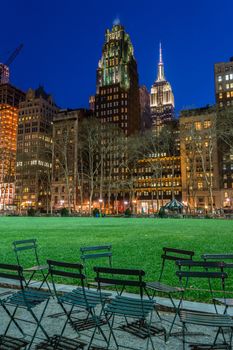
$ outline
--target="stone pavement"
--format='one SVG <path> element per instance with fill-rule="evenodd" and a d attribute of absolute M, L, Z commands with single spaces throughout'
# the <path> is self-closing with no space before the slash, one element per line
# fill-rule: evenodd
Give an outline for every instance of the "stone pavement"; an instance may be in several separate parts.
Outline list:
<path fill-rule="evenodd" d="M 62 311 L 55 299 L 51 298 L 45 315 L 42 323 L 49 335 L 59 334 L 66 319 L 64 316 L 54 317 L 58 313 L 62 313 Z M 164 337 L 162 334 L 153 336 L 153 342 L 156 350 L 182 350 L 182 345 L 181 336 L 177 337 L 171 336 L 167 342 L 164 341 Z M 119 329 L 116 330 L 116 335 L 120 345 L 129 346 L 134 349 L 145 349 L 146 340 L 143 340 L 136 336 Z M 214 334 L 214 330 L 196 326 L 190 326 L 189 330 L 199 335 L 192 336 L 187 339 L 193 342 L 196 342 L 201 339 L 205 342 L 209 343 L 213 340 Z M 183 307 L 189 309 L 198 309 L 204 311 L 214 312 L 213 306 L 208 304 L 189 302 L 184 302 Z M 159 311 L 160 316 L 166 321 L 162 321 L 162 325 L 168 332 L 170 323 L 168 322 L 173 319 L 174 313 L 167 311 Z M 3 309 L 0 307 L 0 334 L 2 334 L 8 321 L 8 317 Z M 88 344 L 89 341 L 92 334 L 93 329 L 91 329 L 80 332 L 80 339 Z M 76 338 L 77 334 L 69 324 L 64 335 L 70 338 Z M 165 298 L 156 298 L 156 300 L 169 310 L 170 302 Z M 61 292 L 74 290 L 74 286 L 63 285 L 59 285 L 58 288 Z M 9 334 L 16 337 L 22 336 L 13 324 L 10 330 Z M 17 312 L 17 316 L 28 319 L 28 315 L 27 311 L 20 309 Z M 14 283 L 13 281 L 11 287 L 0 288 L 0 294 L 4 292 L 16 292 L 16 290 L 12 289 Z M 29 334 L 33 333 L 34 326 L 29 323 L 23 324 Z M 94 343 L 99 346 L 104 346 L 101 336 L 98 333 Z M 157 327 L 161 328 L 161 323 L 155 312 L 153 318 L 153 322 Z M 108 326 L 104 326 L 103 329 L 108 335 L 109 333 Z M 37 313 L 40 313 L 40 305 L 33 310 Z M 120 325 L 120 319 L 116 319 L 117 329 Z M 173 330 L 178 332 L 182 329 L 177 326 Z M 113 343 L 109 349 L 116 349 Z M 4 284 L 4 282 L 1 278 L 0 285 Z M 42 337 L 40 330 L 37 336 Z M 81 312 L 78 317 L 84 316 Z M 36 288 L 36 282 L 34 286 Z M 220 336 L 219 340 L 222 340 Z M 150 345 L 149 349 L 152 349 Z"/>

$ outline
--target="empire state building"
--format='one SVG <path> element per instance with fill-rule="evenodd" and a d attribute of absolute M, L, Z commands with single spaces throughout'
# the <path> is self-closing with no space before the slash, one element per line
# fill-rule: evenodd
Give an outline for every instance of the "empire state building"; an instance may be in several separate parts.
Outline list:
<path fill-rule="evenodd" d="M 151 114 L 152 120 L 152 129 L 159 131 L 163 125 L 168 121 L 172 120 L 174 117 L 174 97 L 170 83 L 166 80 L 164 72 L 164 65 L 162 57 L 162 49 L 160 43 L 159 56 L 159 60 L 158 67 L 157 78 L 153 85 L 152 84 L 150 99 Z"/>

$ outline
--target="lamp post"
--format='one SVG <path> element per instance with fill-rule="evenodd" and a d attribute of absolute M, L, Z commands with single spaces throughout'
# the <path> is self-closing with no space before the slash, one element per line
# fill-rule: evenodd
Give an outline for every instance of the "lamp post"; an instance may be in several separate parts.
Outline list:
<path fill-rule="evenodd" d="M 135 210 L 137 202 L 138 201 L 134 200 L 132 201 L 133 205 L 133 214 L 135 214 Z"/>
<path fill-rule="evenodd" d="M 127 204 L 128 206 L 128 201 L 125 200 L 124 203 L 124 213 L 126 209 Z"/>
<path fill-rule="evenodd" d="M 101 197 L 99 200 L 100 216 L 102 216 L 102 206 L 103 200 Z"/>

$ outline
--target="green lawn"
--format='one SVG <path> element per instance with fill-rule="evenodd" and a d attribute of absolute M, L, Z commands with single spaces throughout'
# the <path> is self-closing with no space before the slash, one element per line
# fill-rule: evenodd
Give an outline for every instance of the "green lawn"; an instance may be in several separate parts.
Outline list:
<path fill-rule="evenodd" d="M 113 264 L 115 267 L 138 268 L 145 269 L 147 280 L 152 280 L 158 277 L 160 268 L 162 247 L 173 247 L 195 251 L 196 259 L 198 259 L 202 253 L 226 253 L 233 252 L 233 222 L 224 220 L 161 219 L 113 218 L 36 218 L 0 217 L 0 233 L 1 237 L 0 250 L 0 261 L 7 263 L 15 263 L 15 257 L 12 251 L 12 247 L 11 243 L 15 240 L 31 238 L 37 238 L 39 245 L 41 259 L 43 263 L 47 258 L 77 262 L 81 260 L 79 250 L 80 246 L 94 245 L 98 245 L 106 243 L 112 243 L 113 249 Z M 166 281 L 176 284 L 179 283 L 175 274 L 175 268 L 172 262 L 166 271 Z M 233 273 L 231 279 L 230 277 L 228 284 L 233 287 Z"/>

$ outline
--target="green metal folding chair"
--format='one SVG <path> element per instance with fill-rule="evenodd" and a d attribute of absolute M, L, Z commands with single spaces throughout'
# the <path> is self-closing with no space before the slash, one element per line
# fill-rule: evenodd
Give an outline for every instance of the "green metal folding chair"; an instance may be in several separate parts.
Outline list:
<path fill-rule="evenodd" d="M 150 344 L 152 349 L 156 349 L 152 339 L 152 335 L 155 331 L 158 332 L 158 328 L 155 329 L 154 325 L 152 325 L 152 317 L 155 305 L 155 301 L 144 298 L 144 290 L 147 284 L 142 280 L 146 273 L 142 270 L 130 269 L 123 269 L 99 267 L 95 267 L 96 277 L 95 279 L 101 292 L 102 284 L 107 283 L 113 286 L 117 285 L 123 287 L 124 293 L 126 287 L 133 287 L 140 291 L 137 298 L 123 295 L 116 295 L 110 303 L 105 305 L 103 310 L 108 327 L 108 331 L 104 330 L 108 339 L 106 343 L 106 349 L 110 349 L 112 340 L 117 349 L 122 347 L 136 350 L 135 343 L 133 347 L 129 347 L 119 343 L 114 329 L 115 317 L 118 316 L 124 320 L 125 324 L 121 326 L 121 329 L 135 335 L 140 337 L 146 339 L 146 349 L 148 349 Z M 88 349 L 90 349 L 95 338 L 97 327 L 95 327 Z M 160 332 L 164 337 L 164 329 L 160 328 Z"/>
<path fill-rule="evenodd" d="M 18 265 L 23 266 L 23 270 L 24 274 L 29 274 L 29 277 L 27 281 L 27 286 L 36 282 L 32 282 L 32 280 L 35 275 L 35 274 L 39 273 L 42 280 L 40 285 L 38 289 L 41 289 L 45 283 L 50 293 L 51 291 L 48 281 L 47 283 L 48 273 L 48 265 L 42 265 L 39 260 L 37 240 L 35 239 L 28 239 L 26 240 L 22 240 L 14 241 L 13 243 L 13 247 Z M 24 267 L 29 261 L 34 263 L 35 265 L 34 266 Z"/>
<path fill-rule="evenodd" d="M 18 349 L 27 345 L 27 349 L 30 349 L 37 335 L 37 331 L 40 330 L 47 339 L 48 335 L 41 323 L 49 301 L 50 293 L 31 289 L 27 285 L 23 273 L 23 269 L 20 265 L 0 264 L 0 277 L 7 279 L 18 281 L 20 290 L 7 296 L 0 299 L 0 304 L 7 314 L 9 318 L 9 322 L 6 322 L 6 327 L 4 333 L 0 337 L 0 349 Z M 23 340 L 12 337 L 9 333 L 13 324 L 23 336 Z M 35 328 L 32 335 L 25 332 L 25 327 L 21 326 L 21 323 L 34 324 Z M 24 312 L 22 310 L 20 318 L 17 315 L 17 309 L 23 309 L 31 319 L 23 317 Z M 37 311 L 35 314 L 34 308 L 40 305 L 41 311 L 39 317 Z M 29 340 L 25 339 L 29 337 Z"/>
<path fill-rule="evenodd" d="M 85 276 L 83 273 L 83 265 L 76 263 L 63 262 L 59 261 L 48 260 L 49 272 L 51 276 L 54 292 L 58 303 L 63 311 L 62 316 L 65 315 L 65 320 L 60 333 L 52 336 L 45 342 L 40 343 L 37 347 L 37 349 L 51 349 L 51 345 L 56 349 L 73 349 L 72 345 L 76 349 L 82 349 L 86 344 L 85 342 L 79 339 L 70 339 L 65 336 L 65 330 L 69 324 L 76 332 L 79 338 L 82 331 L 96 327 L 105 340 L 105 336 L 100 326 L 105 320 L 102 316 L 102 307 L 112 294 L 106 293 L 101 294 L 97 291 L 92 291 L 86 288 L 85 287 Z M 62 280 L 72 278 L 79 286 L 71 291 L 62 293 L 57 290 L 56 281 L 54 280 L 58 278 L 62 276 Z M 100 306 L 100 313 L 96 312 L 96 307 Z M 84 318 L 80 315 L 84 313 L 86 314 Z"/>
<path fill-rule="evenodd" d="M 204 254 L 200 257 L 205 261 L 220 260 L 224 262 L 225 263 L 224 268 L 224 270 L 227 270 L 227 274 L 233 267 L 233 254 L 230 253 L 226 254 L 227 253 L 221 254 L 223 253 L 218 254 L 214 253 L 216 254 Z M 217 303 L 222 304 L 225 308 L 223 313 L 226 315 L 229 307 L 233 307 L 233 298 L 231 297 L 227 297 L 229 298 L 223 297 L 225 298 L 216 298 L 213 300 Z M 229 279 L 231 280 L 231 275 Z M 232 289 L 231 292 L 232 294 Z"/>
<path fill-rule="evenodd" d="M 167 334 L 167 340 L 168 340 L 172 332 L 173 327 L 175 323 L 180 305 L 182 301 L 184 289 L 179 286 L 179 287 L 164 283 L 162 281 L 164 278 L 165 267 L 167 264 L 172 262 L 175 267 L 175 262 L 178 260 L 192 260 L 195 253 L 192 251 L 174 248 L 163 247 L 163 252 L 161 256 L 162 261 L 161 268 L 158 281 L 147 282 L 146 287 L 147 290 L 151 290 L 153 292 L 152 299 L 154 298 L 156 294 L 160 294 L 164 295 L 164 294 L 168 296 L 172 307 L 175 311 L 175 315 L 171 323 L 170 329 Z M 161 321 L 170 322 L 169 320 L 161 318 L 159 312 L 157 317 L 160 317 Z M 173 299 L 179 297 L 178 306 Z M 159 301 L 155 299 L 157 304 L 159 305 Z"/>
<path fill-rule="evenodd" d="M 112 245 L 110 244 L 105 244 L 106 245 L 80 247 L 80 251 L 81 255 L 80 257 L 84 267 L 84 272 L 86 276 L 87 276 L 86 281 L 88 287 L 93 287 L 97 288 L 98 287 L 98 283 L 94 281 L 94 276 L 92 277 L 90 276 L 93 271 L 93 263 L 94 261 L 96 266 L 96 264 L 97 259 L 99 265 L 108 267 L 112 267 Z M 109 285 L 105 284 L 101 286 L 104 287 L 109 287 L 107 286 Z"/>
<path fill-rule="evenodd" d="M 231 349 L 233 322 L 228 315 L 221 315 L 217 313 L 218 311 L 214 302 L 214 308 L 213 313 L 195 310 L 188 310 L 181 304 L 179 311 L 179 316 L 182 323 L 182 333 L 183 349 L 185 349 L 187 332 L 186 328 L 188 324 L 194 324 L 206 327 L 216 327 L 216 335 L 212 344 L 205 344 L 201 341 L 189 344 L 193 349 L 223 349 L 221 348 Z M 192 261 L 177 261 L 176 263 L 180 270 L 175 273 L 179 278 L 180 283 L 183 287 L 185 291 L 189 290 L 188 288 L 190 281 L 198 280 L 206 280 L 207 284 L 209 287 L 209 293 L 212 301 L 214 301 L 214 296 L 215 290 L 213 289 L 214 281 L 219 281 L 221 285 L 221 289 L 225 298 L 225 280 L 228 274 L 223 271 L 225 266 L 224 262 L 214 262 Z M 224 327 L 231 328 L 231 335 L 228 343 L 224 333 Z M 217 341 L 220 334 L 222 334 L 223 339 L 223 343 L 217 345 Z M 202 291 L 199 287 L 198 291 Z M 206 293 L 206 289 L 202 290 Z M 184 268 L 187 270 L 182 270 Z"/>

